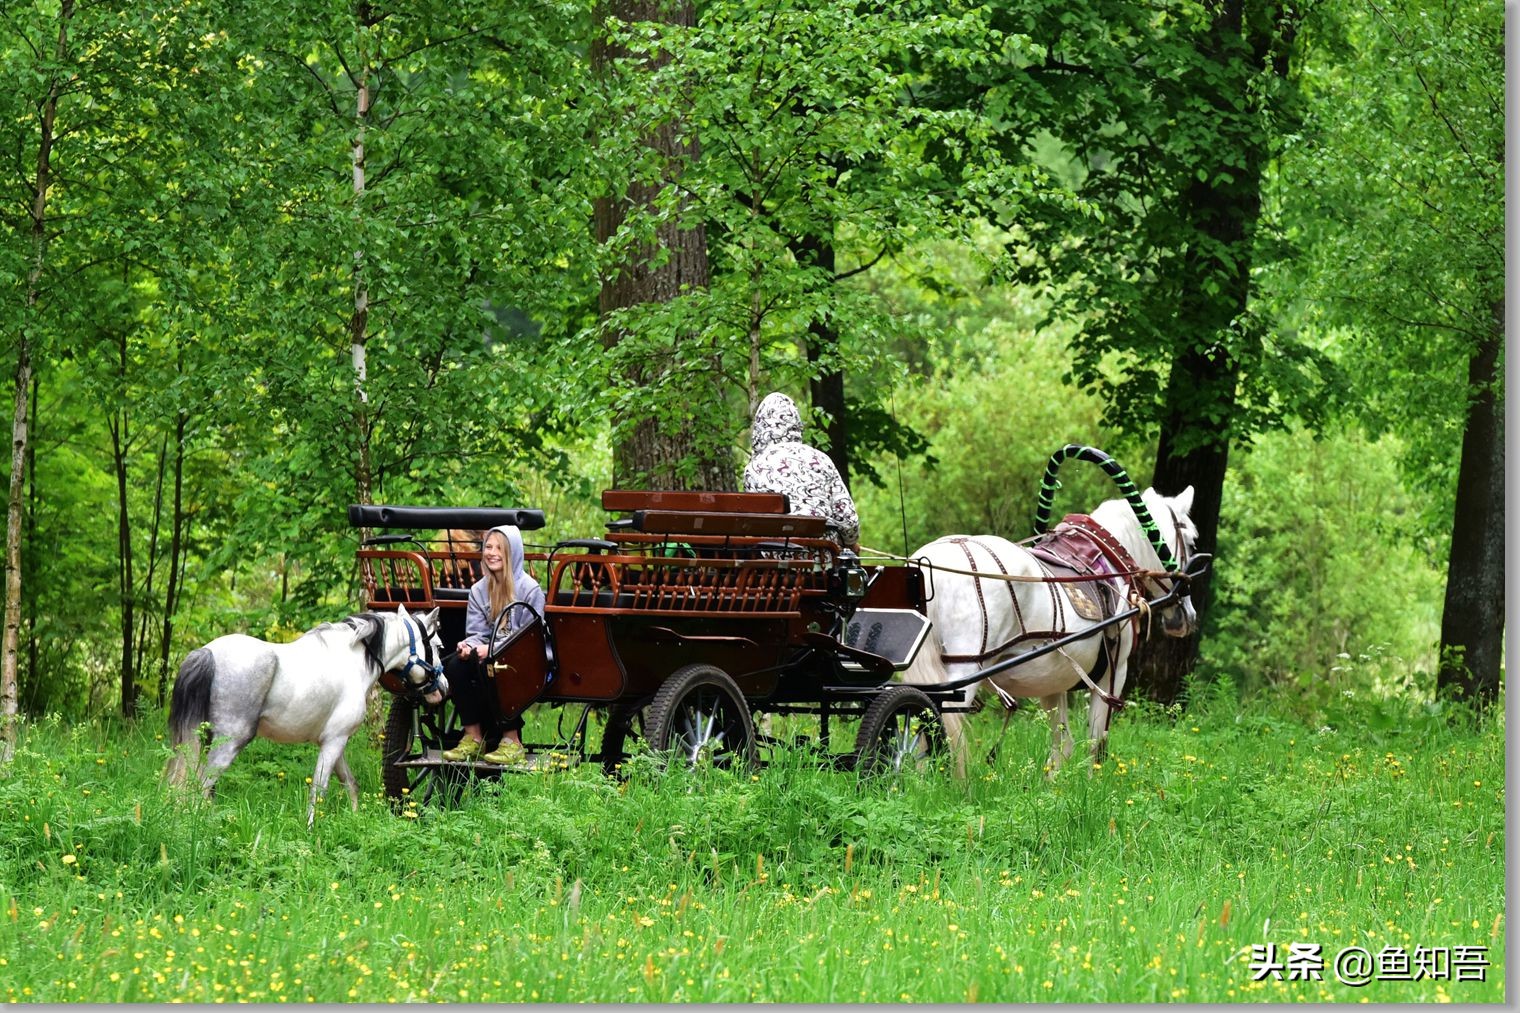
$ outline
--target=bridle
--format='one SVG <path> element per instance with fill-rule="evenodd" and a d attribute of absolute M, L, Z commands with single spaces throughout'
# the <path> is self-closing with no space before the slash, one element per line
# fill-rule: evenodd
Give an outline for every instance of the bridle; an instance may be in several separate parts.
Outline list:
<path fill-rule="evenodd" d="M 1176 569 L 1171 573 L 1175 580 L 1180 580 L 1187 584 L 1187 568 L 1191 555 L 1189 551 L 1186 537 L 1175 509 L 1168 503 L 1167 508 L 1173 522 L 1173 530 L 1177 539 L 1176 554 Z"/>
<path fill-rule="evenodd" d="M 408 615 L 402 621 L 407 631 L 409 656 L 406 663 L 400 670 L 403 684 L 406 688 L 407 696 L 413 699 L 422 698 L 439 691 L 439 682 L 443 673 L 443 666 L 436 661 L 429 661 L 427 656 L 418 654 L 418 635 L 421 626 Z M 424 681 L 419 683 L 414 681 L 412 677 L 413 668 L 421 670 Z M 424 648 L 429 656 L 433 654 L 431 641 L 424 638 Z"/>
<path fill-rule="evenodd" d="M 1190 576 L 1187 571 L 1189 561 L 1196 554 L 1189 551 L 1186 537 L 1175 509 L 1168 503 L 1167 508 L 1173 523 L 1173 531 L 1177 541 L 1175 553 L 1176 568 L 1168 571 L 1147 573 L 1144 579 L 1171 582 L 1160 586 L 1168 593 L 1177 589 L 1181 584 L 1181 591 L 1175 604 L 1181 604 L 1181 600 L 1190 592 Z"/>

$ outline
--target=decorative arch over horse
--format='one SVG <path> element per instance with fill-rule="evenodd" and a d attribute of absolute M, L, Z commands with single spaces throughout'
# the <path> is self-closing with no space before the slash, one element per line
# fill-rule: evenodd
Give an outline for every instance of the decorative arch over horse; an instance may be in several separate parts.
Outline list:
<path fill-rule="evenodd" d="M 1164 634 L 1180 638 L 1195 631 L 1198 620 L 1186 593 L 1190 561 L 1196 568 L 1208 559 L 1192 553 L 1198 530 L 1188 516 L 1193 502 L 1192 486 L 1171 497 L 1136 488 L 1118 462 L 1094 448 L 1069 444 L 1050 457 L 1042 482 L 1035 519 L 1036 537 L 1017 544 L 995 535 L 947 535 L 920 548 L 914 555 L 931 573 L 933 592 L 926 609 L 934 631 L 930 643 L 901 676 L 906 683 L 963 685 L 961 705 L 968 708 L 980 686 L 988 685 L 1010 711 L 1019 699 L 1036 697 L 1051 716 L 1052 740 L 1046 775 L 1052 776 L 1075 747 L 1068 725 L 1067 691 L 1085 687 L 1089 693 L 1088 733 L 1094 761 L 1103 758 L 1111 714 L 1123 706 L 1123 691 L 1136 649 L 1159 618 Z M 1073 457 L 1099 464 L 1117 483 L 1123 498 L 1105 501 L 1088 514 L 1068 514 L 1055 529 L 1047 531 L 1059 464 Z M 959 774 L 967 771 L 963 714 L 948 710 L 943 718 Z M 1165 602 L 1153 611 L 1149 602 Z"/>

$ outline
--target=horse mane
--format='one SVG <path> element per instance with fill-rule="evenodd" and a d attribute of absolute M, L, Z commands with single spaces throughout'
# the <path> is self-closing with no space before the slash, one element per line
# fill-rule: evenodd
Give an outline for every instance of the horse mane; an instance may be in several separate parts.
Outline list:
<path fill-rule="evenodd" d="M 323 623 L 309 631 L 306 635 L 321 635 L 327 631 L 340 630 L 353 634 L 356 641 L 363 646 L 366 659 L 376 670 L 381 670 L 384 664 L 383 655 L 385 636 L 385 623 L 388 618 L 393 618 L 393 614 L 367 611 L 352 615 L 339 622 Z"/>

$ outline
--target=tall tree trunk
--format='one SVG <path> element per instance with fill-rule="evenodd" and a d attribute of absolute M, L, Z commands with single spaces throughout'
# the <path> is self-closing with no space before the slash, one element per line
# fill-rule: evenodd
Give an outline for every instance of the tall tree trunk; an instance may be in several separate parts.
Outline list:
<path fill-rule="evenodd" d="M 1483 708 L 1494 701 L 1498 694 L 1502 664 L 1505 596 L 1504 409 L 1498 366 L 1503 334 L 1503 302 L 1494 309 L 1495 325 L 1470 359 L 1468 385 L 1473 394 L 1463 436 L 1441 629 L 1441 657 L 1437 689 Z"/>
<path fill-rule="evenodd" d="M 1269 155 L 1266 136 L 1247 128 L 1226 170 L 1186 186 L 1179 210 L 1206 241 L 1194 244 L 1185 259 L 1182 292 L 1175 331 L 1181 338 L 1167 384 L 1168 413 L 1160 432 L 1152 483 L 1161 494 L 1175 495 L 1191 484 L 1196 492 L 1191 517 L 1198 526 L 1197 551 L 1215 553 L 1231 435 L 1229 424 L 1235 410 L 1241 365 L 1229 352 L 1224 336 L 1247 314 L 1250 298 L 1254 240 L 1261 209 L 1261 179 Z M 1235 81 L 1240 92 L 1230 100 L 1220 91 L 1221 116 L 1238 116 L 1238 110 L 1250 108 L 1252 81 L 1264 72 L 1286 79 L 1298 15 L 1281 3 L 1262 3 L 1247 23 L 1246 0 L 1230 0 L 1217 6 L 1212 34 L 1206 46 L 1223 79 Z M 1194 665 L 1211 610 L 1213 567 L 1190 589 L 1199 620 L 1201 632 L 1183 639 L 1155 638 L 1141 656 L 1134 682 L 1147 697 L 1168 704 L 1178 700 Z M 1251 56 L 1242 66 L 1237 41 L 1244 35 Z M 1198 281 L 1207 277 L 1219 282 L 1212 294 Z M 1210 250 L 1228 251 L 1223 258 Z"/>
<path fill-rule="evenodd" d="M 159 669 L 157 691 L 157 703 L 160 708 L 164 707 L 169 679 L 170 657 L 172 646 L 173 622 L 178 603 L 184 521 L 183 498 L 183 473 L 186 414 L 182 411 L 177 414 L 174 440 L 175 448 L 169 570 L 165 594 L 159 654 Z"/>
<path fill-rule="evenodd" d="M 1174 412 L 1162 429 L 1152 483 L 1163 495 L 1175 495 L 1191 484 L 1195 494 L 1190 517 L 1199 527 L 1195 551 L 1212 553 L 1216 551 L 1222 494 L 1229 450 L 1228 442 L 1222 438 L 1183 453 L 1176 452 L 1177 441 L 1193 427 L 1189 420 Z M 1134 682 L 1147 697 L 1168 704 L 1178 701 L 1196 660 L 1204 619 L 1211 613 L 1213 566 L 1205 575 L 1190 586 L 1191 600 L 1199 618 L 1200 632 L 1184 638 L 1154 637 L 1141 652 Z M 1173 368 L 1169 389 L 1184 387 L 1192 391 L 1235 387 L 1236 371 L 1225 363 L 1211 363 L 1207 356 L 1192 353 L 1181 356 Z M 1222 398 L 1219 403 L 1230 404 L 1232 399 Z"/>
<path fill-rule="evenodd" d="M 148 532 L 147 566 L 141 593 L 136 597 L 146 605 L 139 612 L 138 625 L 134 640 L 134 668 L 139 680 L 139 694 L 141 691 L 141 679 L 147 668 L 147 655 L 152 646 L 149 630 L 153 620 L 152 605 L 154 601 L 155 585 L 161 556 L 160 541 L 168 459 L 168 434 L 161 439 L 157 460 L 153 507 Z"/>
<path fill-rule="evenodd" d="M 5 612 L 3 637 L 0 641 L 0 763 L 8 763 L 14 754 L 17 711 L 17 667 L 22 606 L 21 543 L 29 437 L 29 398 L 32 380 L 32 314 L 38 302 L 48 243 L 46 216 L 50 180 L 50 159 L 58 101 L 63 86 L 62 69 L 68 54 L 68 28 L 74 12 L 74 0 L 62 0 L 58 17 L 59 31 L 54 53 L 55 65 L 43 105 L 31 218 L 33 261 L 28 277 L 25 301 L 27 313 L 18 335 L 15 380 L 12 456 L 7 515 Z"/>
<path fill-rule="evenodd" d="M 757 262 L 752 268 L 750 277 L 751 289 L 750 312 L 748 324 L 748 360 L 746 372 L 746 390 L 747 408 L 746 417 L 752 419 L 763 396 L 760 391 L 761 374 L 762 326 L 766 309 L 763 304 L 763 295 L 761 286 L 762 271 Z"/>
<path fill-rule="evenodd" d="M 681 405 L 671 406 L 680 417 L 663 423 L 659 418 L 613 419 L 624 435 L 614 444 L 613 485 L 643 485 L 651 488 L 733 490 L 736 481 L 727 432 L 717 439 L 711 427 L 724 425 L 721 411 L 722 371 L 717 352 L 692 349 L 694 336 L 678 335 L 670 352 L 631 363 L 618 382 L 631 388 L 643 388 L 666 379 L 674 369 L 698 358 L 703 366 L 677 393 L 691 396 Z M 650 302 L 667 302 L 689 291 L 707 288 L 710 278 L 705 226 L 684 226 L 673 217 L 658 223 L 653 242 L 632 251 L 602 277 L 598 309 L 603 318 L 618 310 Z M 697 141 L 673 121 L 657 126 L 642 142 L 658 154 L 667 178 L 653 182 L 631 180 L 624 197 L 600 197 L 594 205 L 594 228 L 596 240 L 604 246 L 616 235 L 634 211 L 652 209 L 662 191 L 679 175 L 682 164 L 699 156 Z M 598 8 L 598 24 L 609 18 L 622 22 L 655 22 L 688 28 L 695 23 L 694 4 L 688 0 L 609 0 Z M 611 76 L 614 62 L 630 54 L 602 36 L 592 46 L 592 65 L 598 75 Z M 614 348 L 628 336 L 609 326 L 602 334 L 605 347 Z"/>
<path fill-rule="evenodd" d="M 353 254 L 352 281 L 353 303 L 349 332 L 354 379 L 355 485 L 356 503 L 367 504 L 372 502 L 371 440 L 373 423 L 367 392 L 367 329 L 369 294 L 365 265 L 365 251 L 362 241 Z M 366 132 L 370 110 L 370 71 L 366 35 L 369 26 L 366 22 L 367 4 L 357 7 L 359 51 L 356 67 L 355 131 L 351 147 L 353 203 L 356 231 L 361 237 L 366 181 Z"/>
<path fill-rule="evenodd" d="M 26 664 L 27 684 L 35 698 L 39 667 L 39 647 L 37 635 L 37 609 L 35 596 L 25 596 L 25 640 L 27 656 Z M 35 480 L 28 483 L 24 523 L 24 546 L 37 545 L 37 508 L 39 501 L 38 485 Z M 37 407 L 40 402 L 40 379 L 34 370 L 30 395 L 30 431 L 35 431 L 37 426 Z M 24 552 L 22 556 L 23 586 L 29 581 L 36 564 L 35 552 Z M 36 440 L 29 440 L 27 447 L 27 475 L 36 476 Z"/>
<path fill-rule="evenodd" d="M 135 580 L 128 495 L 127 430 L 126 409 L 122 407 L 110 422 L 114 467 L 117 482 L 118 514 L 119 590 L 121 602 L 120 708 L 122 716 L 129 719 L 135 717 L 136 685 L 134 666 L 135 602 Z"/>
<path fill-rule="evenodd" d="M 844 372 L 837 366 L 839 335 L 831 320 L 826 318 L 815 318 L 810 322 L 806 345 L 807 358 L 812 369 L 810 395 L 812 406 L 825 412 L 829 418 L 825 430 L 828 440 L 828 454 L 848 486 L 850 470 L 847 420 L 844 393 Z M 832 235 L 808 235 L 803 238 L 796 250 L 799 261 L 804 265 L 814 265 L 832 280 L 836 269 L 836 253 Z"/>

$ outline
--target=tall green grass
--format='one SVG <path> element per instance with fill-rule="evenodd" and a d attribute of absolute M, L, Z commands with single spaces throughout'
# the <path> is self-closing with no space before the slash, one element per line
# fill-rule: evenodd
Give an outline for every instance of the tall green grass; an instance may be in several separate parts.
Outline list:
<path fill-rule="evenodd" d="M 1132 706 L 1115 723 L 1109 760 L 1094 772 L 1076 758 L 1050 783 L 1040 775 L 1049 732 L 1039 714 L 1019 711 L 1006 728 L 991 710 L 973 719 L 979 757 L 996 742 L 996 757 L 963 782 L 937 772 L 863 784 L 851 774 L 817 769 L 804 749 L 779 750 L 758 774 L 660 772 L 642 762 L 620 783 L 588 767 L 479 783 L 450 811 L 415 805 L 395 813 L 381 797 L 374 744 L 349 746 L 365 794 L 358 814 L 335 785 L 310 832 L 303 819 L 314 748 L 255 743 L 228 771 L 212 806 L 172 797 L 162 788 L 162 723 L 26 726 L 14 766 L 0 777 L 0 998 L 9 1001 L 774 1001 L 795 1002 L 1416 1001 L 1501 1002 L 1504 996 L 1504 732 L 1498 722 L 1476 726 L 1408 706 L 1393 720 L 1361 720 L 1375 705 L 1352 700 L 1336 722 L 1315 728 L 1262 707 L 1243 710 L 1221 693 L 1180 714 Z M 1487 946 L 1486 981 L 1377 981 L 1359 989 L 1335 982 L 1330 959 L 1347 948 Z M 1252 945 L 1318 943 L 1324 950 L 1323 980 L 1251 980 Z"/>

